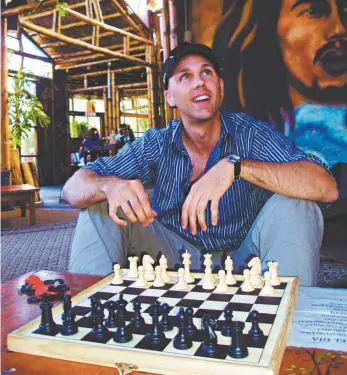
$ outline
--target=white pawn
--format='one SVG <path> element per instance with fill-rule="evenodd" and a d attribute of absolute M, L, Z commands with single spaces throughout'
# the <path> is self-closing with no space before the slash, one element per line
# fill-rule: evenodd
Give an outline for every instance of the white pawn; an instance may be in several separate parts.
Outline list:
<path fill-rule="evenodd" d="M 153 283 L 153 286 L 156 287 L 160 287 L 165 286 L 165 283 L 161 276 L 162 270 L 160 266 L 156 266 L 155 271 L 156 277 Z"/>
<path fill-rule="evenodd" d="M 128 257 L 129 263 L 129 267 L 128 278 L 135 279 L 138 277 L 138 270 L 137 265 L 138 257 L 134 256 L 135 257 Z"/>
<path fill-rule="evenodd" d="M 264 278 L 265 284 L 261 291 L 261 295 L 268 296 L 274 295 L 275 294 L 275 290 L 271 284 L 271 275 L 268 271 L 264 273 Z"/>
<path fill-rule="evenodd" d="M 205 272 L 204 281 L 202 287 L 205 290 L 211 290 L 215 288 L 215 284 L 212 278 L 212 272 L 210 268 L 208 267 L 206 267 Z"/>
<path fill-rule="evenodd" d="M 176 290 L 188 290 L 189 288 L 187 283 L 186 283 L 184 278 L 185 274 L 184 268 L 179 268 L 178 271 L 178 278 L 179 278 L 177 283 L 175 287 Z"/>
<path fill-rule="evenodd" d="M 166 271 L 167 269 L 167 263 L 168 265 L 167 258 L 166 259 L 165 255 L 162 255 L 160 259 L 159 258 L 159 262 L 161 269 L 161 276 L 164 282 L 167 283 L 171 283 L 172 281 L 172 280 L 169 275 L 168 275 Z"/>
<path fill-rule="evenodd" d="M 269 261 L 271 262 L 267 262 L 267 266 L 268 265 L 271 278 L 271 285 L 273 286 L 277 286 L 281 284 L 281 282 L 278 276 L 278 267 L 279 263 L 277 262 L 273 262 Z"/>
<path fill-rule="evenodd" d="M 134 284 L 134 286 L 141 287 L 147 287 L 148 285 L 148 283 L 144 276 L 145 271 L 143 266 L 139 266 L 138 269 L 139 278 L 137 280 Z"/>
<path fill-rule="evenodd" d="M 248 263 L 248 267 L 251 267 L 250 272 L 251 277 L 250 280 L 253 286 L 256 288 L 260 289 L 263 285 L 263 281 L 261 277 L 260 278 L 261 268 L 261 261 L 259 257 L 255 257 L 251 259 L 252 260 Z"/>
<path fill-rule="evenodd" d="M 189 267 L 191 263 L 190 258 L 191 258 L 191 254 L 188 253 L 186 249 L 186 252 L 182 254 L 183 258 L 183 263 L 185 271 L 185 281 L 188 283 L 192 283 L 196 280 L 195 279 L 190 272 L 190 267 Z"/>
<path fill-rule="evenodd" d="M 143 264 L 145 272 L 145 279 L 148 281 L 152 281 L 155 279 L 155 275 L 154 270 L 152 265 L 154 262 L 154 261 L 151 256 L 150 256 L 146 254 L 143 258 Z"/>
<path fill-rule="evenodd" d="M 244 292 L 251 292 L 255 290 L 255 289 L 250 280 L 250 271 L 249 269 L 245 269 L 243 272 L 244 277 L 244 281 L 241 286 L 241 290 Z"/>
<path fill-rule="evenodd" d="M 227 259 L 225 261 L 225 270 L 227 271 L 226 278 L 226 284 L 229 285 L 233 285 L 237 283 L 237 282 L 232 273 L 233 269 L 233 262 L 229 255 L 228 257 L 227 255 Z"/>
<path fill-rule="evenodd" d="M 114 276 L 112 280 L 112 284 L 119 285 L 123 284 L 123 279 L 122 279 L 120 266 L 119 264 L 115 264 L 113 267 L 114 272 Z"/>
<path fill-rule="evenodd" d="M 224 270 L 220 270 L 218 273 L 219 278 L 219 282 L 217 286 L 215 291 L 221 293 L 225 293 L 229 291 L 228 286 L 225 281 L 226 275 Z"/>

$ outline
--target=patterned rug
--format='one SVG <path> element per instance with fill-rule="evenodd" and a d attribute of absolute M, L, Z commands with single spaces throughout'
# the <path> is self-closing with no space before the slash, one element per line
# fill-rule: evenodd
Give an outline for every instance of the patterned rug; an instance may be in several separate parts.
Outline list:
<path fill-rule="evenodd" d="M 2 283 L 22 275 L 28 272 L 33 272 L 41 270 L 66 271 L 68 267 L 72 241 L 74 234 L 76 225 L 76 221 L 73 222 L 42 226 L 13 229 L 6 229 L 1 232 L 1 281 Z M 347 287 L 347 264 L 342 263 L 326 258 L 321 258 L 321 263 L 318 282 L 318 286 L 341 287 Z"/>

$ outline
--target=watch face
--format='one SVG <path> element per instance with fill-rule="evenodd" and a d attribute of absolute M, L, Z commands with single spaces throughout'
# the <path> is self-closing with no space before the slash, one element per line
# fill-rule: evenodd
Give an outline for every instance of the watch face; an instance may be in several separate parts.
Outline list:
<path fill-rule="evenodd" d="M 241 160 L 239 156 L 235 155 L 229 155 L 227 158 L 228 161 L 234 163 L 239 162 Z"/>

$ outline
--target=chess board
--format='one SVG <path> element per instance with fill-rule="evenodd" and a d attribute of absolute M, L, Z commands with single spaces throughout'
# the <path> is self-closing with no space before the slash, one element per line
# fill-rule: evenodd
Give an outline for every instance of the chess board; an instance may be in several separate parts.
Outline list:
<path fill-rule="evenodd" d="M 76 316 L 76 322 L 79 329 L 77 334 L 70 336 L 64 336 L 59 333 L 53 336 L 38 334 L 38 328 L 41 318 L 36 319 L 8 335 L 8 350 L 49 357 L 113 367 L 118 363 L 132 364 L 141 371 L 172 375 L 177 374 L 213 374 L 226 373 L 230 375 L 273 375 L 278 373 L 284 351 L 294 312 L 298 291 L 298 278 L 281 277 L 282 284 L 276 287 L 274 296 L 263 296 L 260 289 L 247 293 L 242 291 L 240 287 L 244 276 L 236 275 L 237 284 L 230 286 L 228 293 L 218 293 L 214 291 L 207 291 L 202 288 L 202 274 L 194 273 L 195 281 L 187 291 L 176 291 L 174 285 L 177 281 L 177 273 L 168 272 L 174 282 L 159 288 L 153 287 L 151 282 L 146 288 L 134 287 L 135 280 L 127 278 L 125 269 L 123 285 L 112 285 L 112 274 L 72 298 L 72 309 Z M 150 330 L 152 318 L 149 314 L 150 304 L 155 300 L 168 303 L 171 309 L 170 314 L 173 323 L 177 322 L 176 315 L 180 307 L 192 307 L 194 311 L 194 323 L 200 330 L 202 314 L 208 313 L 219 322 L 216 331 L 218 339 L 216 355 L 212 356 L 202 351 L 202 332 L 198 332 L 193 339 L 193 346 L 187 350 L 176 350 L 173 345 L 173 339 L 179 329 L 175 327 L 172 331 L 165 332 L 166 340 L 155 350 L 148 346 L 145 336 Z M 134 315 L 132 301 L 141 300 L 142 312 L 147 327 L 142 332 L 135 334 L 130 342 L 122 344 L 116 343 L 112 337 L 117 328 L 110 329 L 104 340 L 99 341 L 91 336 L 92 324 L 88 316 L 91 311 L 89 298 L 94 295 L 100 299 L 102 303 L 119 298 L 121 292 L 127 302 L 127 323 Z M 244 334 L 247 342 L 249 355 L 242 359 L 235 359 L 228 356 L 227 351 L 232 339 L 221 335 L 220 329 L 224 321 L 223 310 L 228 307 L 233 311 L 233 320 L 245 322 Z M 251 326 L 250 313 L 253 309 L 258 311 L 260 326 L 264 333 L 264 339 L 254 342 L 247 334 Z M 56 324 L 61 325 L 62 304 L 53 309 L 53 317 Z M 105 319 L 108 313 L 105 308 Z"/>

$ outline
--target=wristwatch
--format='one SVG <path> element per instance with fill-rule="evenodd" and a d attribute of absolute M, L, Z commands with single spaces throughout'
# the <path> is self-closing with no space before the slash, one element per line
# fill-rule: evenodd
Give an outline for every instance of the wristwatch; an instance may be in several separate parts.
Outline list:
<path fill-rule="evenodd" d="M 239 179 L 241 171 L 241 159 L 239 156 L 235 155 L 230 155 L 226 157 L 226 159 L 229 163 L 234 164 L 234 178 L 235 180 Z"/>

